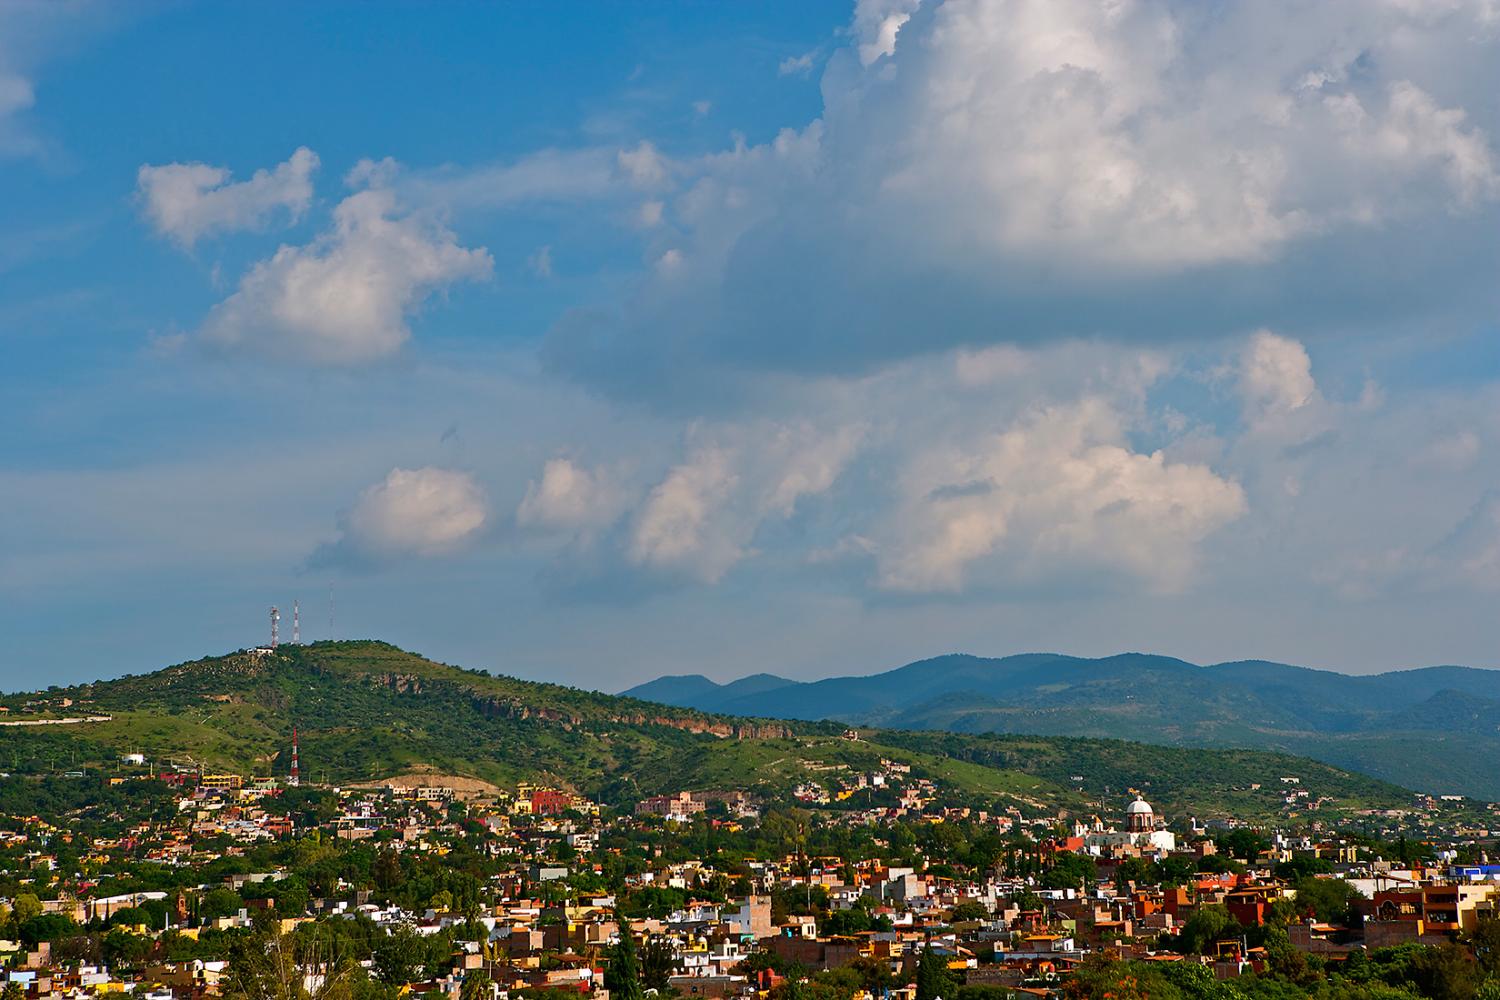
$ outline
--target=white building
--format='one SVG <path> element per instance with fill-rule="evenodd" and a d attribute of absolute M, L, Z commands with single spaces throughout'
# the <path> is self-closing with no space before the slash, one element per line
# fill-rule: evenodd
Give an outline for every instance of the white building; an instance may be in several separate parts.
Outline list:
<path fill-rule="evenodd" d="M 1125 818 L 1125 829 L 1121 831 L 1113 827 L 1107 828 L 1097 816 L 1091 825 L 1075 824 L 1074 835 L 1083 838 L 1090 853 L 1100 854 L 1125 845 L 1146 851 L 1170 852 L 1176 849 L 1175 834 L 1165 828 L 1165 822 L 1154 813 L 1152 806 L 1143 799 L 1138 797 L 1127 806 Z"/>

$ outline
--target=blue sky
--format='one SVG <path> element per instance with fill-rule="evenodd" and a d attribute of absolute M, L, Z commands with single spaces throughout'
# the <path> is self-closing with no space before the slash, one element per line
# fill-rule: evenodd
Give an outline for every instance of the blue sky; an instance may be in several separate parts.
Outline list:
<path fill-rule="evenodd" d="M 1500 13 L 1489 0 L 1229 3 L 919 0 L 768 4 L 60 4 L 0 0 L 0 635 L 0 687 L 11 689 L 132 672 L 264 640 L 266 606 L 302 600 L 308 638 L 324 636 L 333 586 L 339 636 L 377 636 L 455 663 L 614 690 L 663 673 L 819 675 L 871 671 L 936 653 L 1161 651 L 1201 661 L 1263 657 L 1358 672 L 1442 662 L 1497 666 L 1500 490 Z"/>

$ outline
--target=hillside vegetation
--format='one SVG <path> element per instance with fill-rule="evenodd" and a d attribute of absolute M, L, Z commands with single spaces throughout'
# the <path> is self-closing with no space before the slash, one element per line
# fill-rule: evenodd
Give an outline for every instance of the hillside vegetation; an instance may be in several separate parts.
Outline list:
<path fill-rule="evenodd" d="M 847 740 L 840 725 L 733 716 L 491 675 L 434 662 L 382 642 L 361 641 L 284 646 L 274 652 L 246 651 L 179 664 L 154 673 L 0 699 L 11 709 L 9 719 L 109 715 L 108 721 L 3 730 L 5 763 L 17 772 L 113 766 L 122 753 L 142 752 L 152 759 L 253 774 L 286 774 L 292 728 L 300 732 L 302 775 L 313 781 L 353 782 L 423 771 L 468 776 L 504 785 L 530 780 L 551 782 L 614 804 L 679 789 L 741 789 L 781 798 L 805 781 L 835 785 L 841 776 L 878 770 L 883 759 L 905 764 L 963 801 L 1014 804 L 1026 810 L 1087 809 L 1101 797 L 1117 798 L 1137 787 L 1177 814 L 1256 816 L 1283 810 L 1275 782 L 1282 774 L 1295 773 L 1314 796 L 1328 796 L 1339 809 L 1407 805 L 1411 795 L 1398 787 L 1308 760 L 1242 751 L 1203 751 L 1077 739 L 1000 739 L 968 735 L 871 730 Z M 878 803 L 869 795 L 850 799 L 845 808 Z"/>

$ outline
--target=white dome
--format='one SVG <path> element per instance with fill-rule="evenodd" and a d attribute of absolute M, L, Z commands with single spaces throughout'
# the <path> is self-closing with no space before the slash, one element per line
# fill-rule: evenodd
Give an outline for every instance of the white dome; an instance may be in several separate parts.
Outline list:
<path fill-rule="evenodd" d="M 1152 806 L 1143 799 L 1138 798 L 1128 805 L 1126 812 L 1129 815 L 1150 815 L 1155 814 Z"/>

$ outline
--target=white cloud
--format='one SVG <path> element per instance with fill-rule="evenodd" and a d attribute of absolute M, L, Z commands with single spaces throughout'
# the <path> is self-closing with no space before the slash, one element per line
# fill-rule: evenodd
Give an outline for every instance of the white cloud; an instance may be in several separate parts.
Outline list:
<path fill-rule="evenodd" d="M 890 56 L 894 54 L 900 30 L 920 6 L 923 0 L 856 0 L 853 30 L 861 63 L 867 66 L 883 56 Z"/>
<path fill-rule="evenodd" d="M 814 66 L 814 60 L 818 53 L 816 48 L 797 56 L 788 56 L 781 61 L 778 66 L 778 75 L 782 76 L 797 75 L 805 76 L 810 74 Z"/>
<path fill-rule="evenodd" d="M 484 492 L 469 474 L 454 470 L 426 467 L 412 470 L 395 468 L 384 480 L 367 488 L 342 520 L 342 536 L 333 551 L 351 558 L 380 562 L 396 558 L 437 556 L 456 552 L 477 536 L 487 520 L 487 502 Z"/>
<path fill-rule="evenodd" d="M 665 183 L 669 176 L 669 167 L 666 159 L 652 143 L 643 140 L 635 148 L 618 151 L 617 161 L 620 168 L 630 183 L 639 188 L 650 189 L 659 187 Z"/>
<path fill-rule="evenodd" d="M 559 457 L 546 461 L 540 481 L 531 481 L 516 513 L 517 523 L 524 527 L 544 530 L 573 532 L 585 537 L 616 522 L 623 512 L 628 495 L 611 474 L 603 469 L 588 469 L 567 458 Z"/>
<path fill-rule="evenodd" d="M 1241 357 L 1239 383 L 1247 420 L 1252 426 L 1285 417 L 1313 403 L 1317 397 L 1317 387 L 1311 372 L 1311 361 L 1303 345 L 1295 340 L 1267 331 L 1259 331 L 1251 337 Z"/>
<path fill-rule="evenodd" d="M 686 460 L 671 468 L 634 516 L 626 555 L 635 564 L 713 584 L 751 552 L 756 533 L 768 519 L 786 520 L 793 517 L 801 500 L 827 493 L 853 458 L 867 430 L 857 423 L 825 428 L 806 422 L 777 424 L 753 420 L 747 423 L 697 429 L 694 436 L 700 439 Z"/>
<path fill-rule="evenodd" d="M 200 332 L 207 341 L 227 349 L 254 349 L 288 358 L 333 365 L 365 363 L 394 354 L 409 338 L 408 318 L 428 295 L 458 281 L 486 278 L 493 264 L 487 250 L 460 247 L 454 234 L 425 213 L 402 214 L 392 190 L 377 188 L 351 194 L 334 211 L 334 227 L 306 246 L 282 246 L 274 256 L 255 265 L 241 281 L 237 291 L 211 311 Z"/>
<path fill-rule="evenodd" d="M 762 444 L 762 463 L 771 470 L 767 480 L 769 487 L 762 500 L 757 503 L 757 510 L 778 513 L 784 518 L 791 517 L 799 500 L 805 497 L 820 495 L 829 490 L 855 454 L 867 432 L 865 425 L 855 424 L 835 428 L 827 433 L 818 432 L 806 425 L 777 427 Z"/>
<path fill-rule="evenodd" d="M 359 174 L 374 174 L 380 186 L 394 186 L 405 203 L 423 206 L 462 207 L 466 209 L 501 209 L 527 203 L 568 203 L 604 197 L 622 188 L 621 169 L 617 151 L 598 147 L 573 150 L 545 149 L 516 160 L 470 168 L 446 167 L 411 171 L 392 161 L 364 161 L 355 168 L 353 180 L 360 180 Z"/>
<path fill-rule="evenodd" d="M 271 170 L 259 169 L 248 181 L 232 182 L 230 169 L 199 163 L 174 163 L 157 166 L 143 165 L 138 172 L 137 181 L 144 212 L 154 229 L 185 247 L 192 247 L 200 238 L 211 233 L 263 228 L 272 215 L 283 211 L 290 222 L 302 218 L 313 197 L 312 175 L 320 164 L 317 155 L 306 147 L 300 147 L 283 163 Z"/>
<path fill-rule="evenodd" d="M 833 53 L 821 74 L 822 116 L 765 144 L 667 163 L 650 145 L 622 157 L 622 172 L 659 192 L 690 280 L 653 268 L 609 320 L 619 331 L 571 339 L 577 326 L 560 322 L 548 349 L 554 364 L 621 392 L 671 392 L 685 365 L 800 372 L 865 371 L 900 358 L 964 347 L 1097 336 L 1152 342 L 1267 327 L 1373 328 L 1402 310 L 1495 315 L 1494 273 L 1482 269 L 1500 207 L 1493 132 L 1500 123 L 1500 34 L 1471 3 L 1436 10 L 1394 3 L 1332 0 L 1311 12 L 1294 0 L 1238 0 L 1205 6 L 1192 0 L 859 0 L 847 46 Z M 1372 281 L 1392 309 L 1370 304 Z M 1389 267 L 1405 253 L 1412 266 Z"/>
<path fill-rule="evenodd" d="M 1440 107 L 1429 94 L 1409 81 L 1399 81 L 1390 86 L 1385 117 L 1372 125 L 1361 108 L 1355 116 L 1355 139 L 1364 143 L 1360 150 L 1379 156 L 1413 174 L 1430 165 L 1440 170 L 1461 202 L 1468 205 L 1500 195 L 1500 175 L 1496 172 L 1493 153 L 1487 137 L 1467 121 L 1464 109 Z"/>
<path fill-rule="evenodd" d="M 673 468 L 652 492 L 636 520 L 627 552 L 632 561 L 661 569 L 678 571 L 709 583 L 717 582 L 744 554 L 743 546 L 715 523 L 715 516 L 729 499 L 738 483 L 728 452 L 715 446 L 700 449 L 686 462 Z"/>
<path fill-rule="evenodd" d="M 1205 16 L 1200 7 L 1164 0 L 1103 4 L 1087 0 L 926 3 L 861 2 L 855 14 L 861 61 L 889 55 L 897 69 L 834 78 L 844 96 L 831 100 L 825 118 L 843 161 L 836 166 L 905 217 L 929 210 L 934 224 L 955 228 L 966 243 L 993 252 L 1077 256 L 1135 269 L 1261 258 L 1288 240 L 1375 211 L 1381 218 L 1416 206 L 1495 195 L 1488 138 L 1467 122 L 1463 108 L 1441 106 L 1412 80 L 1389 77 L 1384 94 L 1365 96 L 1349 78 L 1354 60 L 1377 79 L 1404 69 L 1390 51 L 1390 36 L 1405 32 L 1416 46 L 1450 44 L 1451 34 L 1398 13 L 1371 12 L 1365 4 L 1334 4 L 1335 12 L 1309 21 L 1278 4 L 1229 4 Z M 1362 119 L 1346 134 L 1341 106 L 1379 98 L 1386 105 L 1375 123 Z M 1324 70 L 1316 89 L 1291 85 L 1286 75 L 1297 65 Z M 894 46 L 895 30 L 916 33 L 910 45 Z M 1226 59 L 1210 55 L 1232 43 L 1239 51 Z M 1346 49 L 1351 34 L 1367 47 Z"/>
<path fill-rule="evenodd" d="M 1042 408 L 1003 430 L 915 455 L 900 474 L 902 499 L 875 545 L 881 587 L 918 592 L 962 590 L 976 565 L 994 556 L 1011 583 L 1079 571 L 1117 571 L 1166 591 L 1179 589 L 1191 578 L 1198 542 L 1243 514 L 1247 506 L 1240 487 L 1201 465 L 1169 462 L 1160 451 L 1144 455 L 1125 445 L 1120 416 L 1100 399 L 1084 399 L 1073 405 Z"/>

